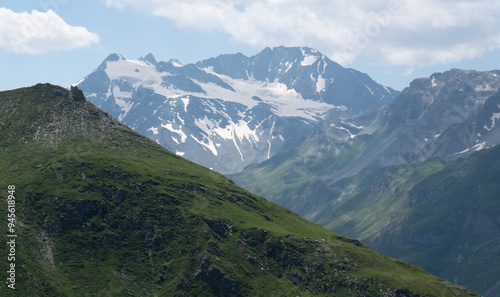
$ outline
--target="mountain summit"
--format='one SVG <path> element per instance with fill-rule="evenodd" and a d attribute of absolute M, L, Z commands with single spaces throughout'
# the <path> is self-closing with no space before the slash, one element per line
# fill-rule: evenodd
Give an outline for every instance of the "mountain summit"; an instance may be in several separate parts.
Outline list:
<path fill-rule="evenodd" d="M 193 64 L 183 65 L 174 59 L 164 63 L 150 54 L 138 60 L 127 60 L 116 54 L 112 54 L 92 73 L 83 79 L 77 86 L 84 91 L 88 100 L 135 130 L 181 156 L 222 173 L 233 173 L 241 171 L 247 165 L 267 160 L 281 150 L 284 143 L 307 134 L 315 124 L 328 114 L 347 118 L 371 112 L 393 100 L 398 92 L 380 85 L 364 74 L 354 70 L 344 68 L 319 52 L 309 48 L 293 48 L 280 47 L 272 49 L 267 48 L 251 58 L 240 54 L 223 55 Z"/>
<path fill-rule="evenodd" d="M 15 290 L 0 288 L 4 296 L 299 296 L 478 296 L 432 276 L 416 266 L 380 255 L 358 241 L 338 235 L 305 220 L 287 210 L 243 190 L 221 175 L 181 158 L 128 128 L 80 97 L 77 89 L 68 90 L 47 84 L 0 93 L 0 178 L 4 183 L 4 197 L 15 196 L 15 218 L 8 231 L 5 223 L 0 228 L 2 234 L 16 234 L 15 259 Z M 0 206 L 7 210 L 7 199 L 1 199 Z M 0 241 L 6 246 L 7 236 L 0 236 Z"/>
<path fill-rule="evenodd" d="M 157 65 L 157 64 L 162 61 L 157 58 L 151 53 L 149 53 L 149 54 L 139 59 L 141 61 L 148 63 L 152 65 Z"/>

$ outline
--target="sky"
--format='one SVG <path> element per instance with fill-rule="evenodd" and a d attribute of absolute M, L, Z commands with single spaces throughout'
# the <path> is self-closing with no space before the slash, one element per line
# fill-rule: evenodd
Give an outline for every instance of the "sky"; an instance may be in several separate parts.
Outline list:
<path fill-rule="evenodd" d="M 365 72 L 380 84 L 400 90 L 408 86 L 413 79 L 456 68 L 486 71 L 500 68 L 500 0 L 254 0 L 185 0 L 181 1 L 173 0 L 1 0 L 0 5 L 0 90 L 8 90 L 48 82 L 66 87 L 79 81 L 93 71 L 110 53 L 119 53 L 128 59 L 137 59 L 151 52 L 161 60 L 177 59 L 184 64 L 193 63 L 223 54 L 242 53 L 247 56 L 254 56 L 266 47 L 287 46 L 306 46 L 316 49 L 343 66 Z"/>

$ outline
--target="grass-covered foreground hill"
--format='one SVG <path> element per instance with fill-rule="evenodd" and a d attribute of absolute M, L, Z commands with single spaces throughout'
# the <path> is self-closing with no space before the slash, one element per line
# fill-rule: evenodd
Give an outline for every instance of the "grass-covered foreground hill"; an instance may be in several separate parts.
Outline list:
<path fill-rule="evenodd" d="M 87 102 L 79 90 L 70 91 L 56 86 L 40 85 L 0 93 L 0 188 L 1 198 L 0 271 L 16 270 L 12 274 L 4 273 L 5 282 L 0 282 L 0 296 L 475 296 L 475 294 L 441 280 L 410 264 L 385 257 L 357 241 L 340 236 L 301 218 L 296 214 L 243 190 L 221 175 L 178 157 L 119 123 Z"/>

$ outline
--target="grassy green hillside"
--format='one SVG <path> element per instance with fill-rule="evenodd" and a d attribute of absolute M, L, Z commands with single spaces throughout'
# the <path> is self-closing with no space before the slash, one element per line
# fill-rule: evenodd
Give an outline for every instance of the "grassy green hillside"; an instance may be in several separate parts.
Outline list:
<path fill-rule="evenodd" d="M 221 175 L 176 156 L 155 143 L 125 127 L 84 100 L 80 92 L 49 85 L 36 86 L 0 93 L 0 205 L 3 222 L 0 226 L 0 264 L 5 272 L 15 263 L 15 291 L 1 283 L 0 296 L 477 296 L 470 292 L 434 277 L 416 266 L 380 255 L 358 241 L 338 235 L 301 218 L 296 214 L 243 190 Z M 8 194 L 15 196 L 15 220 L 8 230 Z M 9 260 L 8 235 L 16 235 L 15 260 Z M 15 192 L 8 193 L 9 185 L 15 185 Z"/>

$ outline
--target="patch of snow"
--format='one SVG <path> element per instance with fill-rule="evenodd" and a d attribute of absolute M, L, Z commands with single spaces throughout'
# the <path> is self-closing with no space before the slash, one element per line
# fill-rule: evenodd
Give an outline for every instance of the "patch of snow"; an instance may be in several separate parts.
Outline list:
<path fill-rule="evenodd" d="M 301 62 L 301 66 L 308 66 L 312 65 L 317 61 L 318 57 L 318 56 L 309 55 L 305 55 L 303 60 Z"/>
<path fill-rule="evenodd" d="M 434 138 L 438 138 L 441 134 L 436 134 L 435 133 Z"/>
<path fill-rule="evenodd" d="M 436 81 L 435 83 L 436 79 L 437 78 L 433 77 L 431 82 L 432 86 L 433 87 L 437 86 L 437 84 Z"/>
<path fill-rule="evenodd" d="M 115 98 L 115 103 L 121 108 L 122 112 L 119 116 L 118 119 L 120 122 L 125 117 L 132 107 L 134 103 L 132 102 L 127 102 L 124 100 L 120 98 Z"/>
<path fill-rule="evenodd" d="M 460 152 L 454 154 L 462 154 L 470 151 L 471 149 L 475 151 L 479 151 L 485 149 L 486 147 L 486 142 L 482 142 L 475 145 L 470 148 L 468 148 Z"/>
<path fill-rule="evenodd" d="M 344 130 L 348 132 L 351 139 L 355 138 L 357 136 L 353 134 L 352 135 L 351 131 L 350 131 L 347 129 L 343 127 L 339 127 L 339 129 Z"/>
<path fill-rule="evenodd" d="M 269 135 L 273 135 L 276 122 L 276 120 L 274 120 L 271 127 L 269 131 Z M 271 116 L 269 116 L 268 120 L 271 120 Z"/>
<path fill-rule="evenodd" d="M 226 114 L 224 115 L 228 122 L 227 126 L 220 126 L 220 121 L 217 121 L 209 119 L 207 117 L 195 119 L 195 125 L 201 129 L 206 134 L 205 141 L 209 141 L 209 144 L 204 144 L 205 146 L 213 151 L 215 147 L 212 150 L 213 141 L 211 137 L 217 136 L 227 141 L 232 141 L 235 147 L 239 153 L 242 161 L 245 161 L 243 153 L 240 147 L 244 142 L 245 140 L 248 141 L 251 147 L 258 147 L 259 138 L 258 125 L 256 129 L 252 129 L 248 126 L 248 122 L 241 119 L 235 122 Z M 239 112 L 239 117 L 243 117 L 246 115 Z M 221 144 L 216 144 L 218 148 Z"/>
<path fill-rule="evenodd" d="M 341 120 L 341 123 L 357 129 L 363 129 L 366 127 L 362 126 L 358 126 L 353 123 L 347 121 Z"/>
<path fill-rule="evenodd" d="M 179 113 L 177 113 L 177 117 L 182 124 L 183 125 L 185 125 L 185 121 L 180 117 Z"/>
<path fill-rule="evenodd" d="M 171 60 L 170 62 L 173 66 L 178 67 L 182 67 L 185 66 L 176 60 Z"/>
<path fill-rule="evenodd" d="M 202 119 L 196 119 L 195 124 L 208 135 L 213 134 L 220 136 L 223 140 L 233 140 L 233 143 L 237 138 L 241 144 L 245 138 L 248 141 L 252 147 L 257 145 L 259 140 L 259 136 L 257 134 L 257 130 L 252 130 L 248 125 L 248 123 L 240 119 L 237 123 L 233 122 L 229 116 L 226 117 L 229 123 L 226 127 L 220 127 L 218 122 L 208 119 L 206 116 Z"/>
<path fill-rule="evenodd" d="M 161 104 L 157 109 L 153 111 L 153 115 L 155 115 L 162 106 Z"/>
<path fill-rule="evenodd" d="M 192 138 L 201 145 L 208 149 L 216 156 L 217 156 L 217 151 L 212 140 L 211 139 L 204 136 L 203 141 L 198 140 L 197 138 L 192 135 L 191 136 Z M 206 140 L 209 143 L 205 143 Z"/>
<path fill-rule="evenodd" d="M 327 62 L 325 60 L 325 56 L 322 56 L 323 66 L 323 68 L 321 74 L 324 74 L 326 70 L 327 64 Z M 319 63 L 318 65 L 318 74 L 319 72 Z"/>
<path fill-rule="evenodd" d="M 148 131 L 152 131 L 154 135 L 156 135 L 160 132 L 158 132 L 158 128 L 156 127 L 152 127 L 147 130 Z"/>
<path fill-rule="evenodd" d="M 82 79 L 78 82 L 75 84 L 70 85 L 72 86 L 77 86 L 85 80 L 85 78 Z"/>
<path fill-rule="evenodd" d="M 319 74 L 318 79 L 316 85 L 316 92 L 320 92 L 325 91 L 325 89 L 326 83 L 324 78 L 320 75 Z"/>
<path fill-rule="evenodd" d="M 267 159 L 270 159 L 271 143 L 268 139 L 267 141 L 269 146 L 268 149 L 267 155 Z"/>
<path fill-rule="evenodd" d="M 369 91 L 372 95 L 375 95 L 373 91 L 366 85 L 365 86 Z"/>
<path fill-rule="evenodd" d="M 185 152 L 181 152 L 176 150 L 175 154 L 182 157 L 183 156 L 185 155 Z"/>
<path fill-rule="evenodd" d="M 476 145 L 475 145 L 471 148 L 475 151 L 479 151 L 485 148 L 486 142 L 481 142 L 483 143 L 480 143 Z"/>
<path fill-rule="evenodd" d="M 236 138 L 233 138 L 233 142 L 238 151 L 240 155 L 241 160 L 244 161 L 245 161 L 244 158 L 244 157 L 236 141 Z"/>
<path fill-rule="evenodd" d="M 181 99 L 184 104 L 184 109 L 186 113 L 187 111 L 187 107 L 189 103 L 190 99 L 189 100 L 189 96 L 188 96 L 184 98 L 181 98 Z"/>
<path fill-rule="evenodd" d="M 301 66 L 309 66 L 315 63 L 319 57 L 320 56 L 309 55 L 305 53 L 304 49 L 301 49 L 303 54 L 304 58 L 301 62 Z"/>
<path fill-rule="evenodd" d="M 333 124 L 330 124 L 330 127 L 335 127 L 340 130 L 346 131 L 349 135 L 349 136 L 351 139 L 356 137 L 356 135 L 352 134 L 351 131 L 344 127 L 340 127 L 335 125 L 336 124 L 331 123 Z"/>
<path fill-rule="evenodd" d="M 484 128 L 488 131 L 490 131 L 495 127 L 496 121 L 496 120 L 500 119 L 500 113 L 493 113 L 493 114 L 490 119 L 491 119 L 492 123 L 491 127 L 489 129 L 485 124 Z"/>
<path fill-rule="evenodd" d="M 181 142 L 184 144 L 187 138 L 186 134 L 183 132 L 181 128 L 177 129 L 174 129 L 171 123 L 166 123 L 168 124 L 161 124 L 161 127 L 166 129 L 174 133 L 178 134 L 181 138 Z M 176 142 L 178 143 L 177 140 Z"/>

